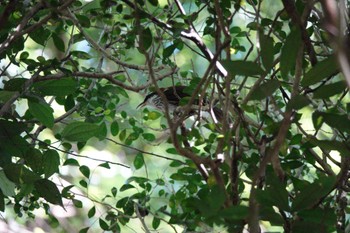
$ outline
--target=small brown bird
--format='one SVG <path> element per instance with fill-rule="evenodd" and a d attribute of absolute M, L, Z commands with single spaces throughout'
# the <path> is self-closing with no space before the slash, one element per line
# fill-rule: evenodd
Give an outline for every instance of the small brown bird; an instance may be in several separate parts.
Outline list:
<path fill-rule="evenodd" d="M 180 102 L 185 101 L 186 101 L 186 98 L 190 98 L 192 96 L 185 90 L 187 86 L 173 86 L 165 88 L 160 88 L 167 100 L 169 113 L 174 113 L 175 110 L 180 106 Z M 165 106 L 161 97 L 157 92 L 152 92 L 146 96 L 143 102 L 138 105 L 137 108 L 143 107 L 147 105 L 151 106 L 163 112 L 165 112 Z M 222 117 L 222 112 L 219 108 L 215 107 L 213 107 L 213 111 L 216 118 L 220 121 Z M 191 110 L 188 117 L 189 117 L 196 114 L 196 110 Z M 197 99 L 194 104 L 199 106 L 199 99 Z M 204 99 L 204 106 L 209 103 L 207 103 Z M 202 109 L 206 109 L 208 108 L 204 108 Z"/>

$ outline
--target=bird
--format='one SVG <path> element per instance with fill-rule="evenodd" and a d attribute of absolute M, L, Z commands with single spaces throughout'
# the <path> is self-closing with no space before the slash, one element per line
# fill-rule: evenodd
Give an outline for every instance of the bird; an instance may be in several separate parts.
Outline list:
<path fill-rule="evenodd" d="M 160 88 L 167 100 L 168 104 L 168 109 L 169 113 L 174 114 L 183 103 L 186 103 L 186 99 L 190 100 L 191 96 L 189 91 L 186 90 L 187 86 L 171 86 L 164 88 Z M 144 101 L 139 104 L 136 108 L 141 108 L 147 105 L 155 108 L 159 110 L 164 113 L 165 111 L 165 105 L 161 96 L 156 91 L 150 93 L 145 97 Z M 216 120 L 220 121 L 222 117 L 222 110 L 215 106 L 212 109 Z M 202 110 L 204 109 L 208 112 L 210 109 L 207 107 L 208 103 L 204 98 L 203 102 L 203 106 Z M 199 112 L 192 108 L 189 112 L 188 117 L 192 116 Z M 194 105 L 200 106 L 199 98 L 194 100 Z"/>

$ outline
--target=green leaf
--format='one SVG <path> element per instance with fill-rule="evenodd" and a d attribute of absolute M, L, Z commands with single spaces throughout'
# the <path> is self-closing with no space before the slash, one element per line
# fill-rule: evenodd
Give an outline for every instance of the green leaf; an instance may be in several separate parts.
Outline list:
<path fill-rule="evenodd" d="M 29 112 L 39 121 L 44 125 L 49 128 L 52 128 L 54 124 L 53 109 L 45 102 L 40 102 L 40 103 L 35 100 L 33 100 L 29 99 L 28 102 Z"/>
<path fill-rule="evenodd" d="M 163 58 L 167 58 L 171 56 L 175 50 L 176 49 L 176 45 L 173 44 L 167 47 L 163 50 Z"/>
<path fill-rule="evenodd" d="M 84 51 L 74 50 L 76 51 L 72 51 L 69 53 L 73 56 L 83 60 L 88 60 L 92 58 L 90 54 Z"/>
<path fill-rule="evenodd" d="M 154 6 L 158 6 L 158 0 L 148 0 L 149 3 Z"/>
<path fill-rule="evenodd" d="M 119 135 L 119 137 L 120 141 L 124 141 L 126 137 L 126 129 L 125 129 L 121 131 Z"/>
<path fill-rule="evenodd" d="M 25 60 L 29 57 L 29 53 L 26 51 L 25 51 L 21 53 L 20 56 L 20 60 Z"/>
<path fill-rule="evenodd" d="M 80 166 L 78 161 L 72 158 L 70 158 L 66 160 L 63 165 L 66 166 L 67 165 L 76 166 Z"/>
<path fill-rule="evenodd" d="M 215 186 L 211 187 L 210 191 L 207 196 L 205 196 L 202 200 L 207 205 L 208 211 L 214 213 L 220 209 L 224 203 L 226 199 L 224 190 L 222 190 L 222 188 L 217 185 L 213 185 Z"/>
<path fill-rule="evenodd" d="M 17 184 L 24 183 L 26 184 L 35 182 L 36 180 L 40 179 L 40 176 L 36 174 L 21 164 L 9 164 L 4 167 L 4 171 L 6 175 L 7 178 L 11 181 Z"/>
<path fill-rule="evenodd" d="M 302 79 L 301 84 L 304 88 L 305 87 L 315 84 L 323 80 L 324 79 L 329 77 L 339 72 L 339 70 L 336 57 L 334 56 L 329 56 L 329 57 L 320 62 L 319 62 L 307 72 L 304 76 L 303 81 Z"/>
<path fill-rule="evenodd" d="M 72 122 L 66 126 L 62 132 L 62 138 L 63 138 L 69 141 L 73 141 L 84 142 L 94 136 L 99 132 L 100 128 L 99 126 L 91 123 L 83 122 Z"/>
<path fill-rule="evenodd" d="M 290 208 L 288 202 L 288 193 L 284 184 L 276 177 L 269 177 L 268 183 L 269 181 L 268 187 L 264 190 L 257 190 L 257 199 L 259 203 L 263 206 L 270 207 L 275 206 L 285 211 L 289 211 Z"/>
<path fill-rule="evenodd" d="M 72 201 L 75 207 L 80 208 L 84 207 L 83 206 L 83 205 L 82 201 L 81 201 L 77 199 L 73 199 Z"/>
<path fill-rule="evenodd" d="M 109 230 L 109 227 L 107 223 L 101 218 L 99 218 L 99 224 L 102 230 L 106 231 Z"/>
<path fill-rule="evenodd" d="M 48 80 L 34 83 L 32 86 L 39 94 L 47 96 L 64 96 L 74 93 L 77 88 L 77 82 L 75 79 L 71 78 L 61 78 L 63 79 L 53 80 Z"/>
<path fill-rule="evenodd" d="M 225 209 L 221 211 L 220 215 L 223 217 L 224 217 L 235 220 L 240 220 L 245 219 L 248 217 L 249 209 L 247 206 L 232 206 L 230 207 Z"/>
<path fill-rule="evenodd" d="M 77 18 L 82 27 L 89 28 L 91 25 L 90 20 L 87 16 L 83 15 L 80 15 L 76 14 L 76 18 Z"/>
<path fill-rule="evenodd" d="M 174 154 L 177 155 L 178 153 L 175 148 L 170 148 L 166 149 L 166 152 L 170 154 Z"/>
<path fill-rule="evenodd" d="M 309 105 L 310 104 L 310 100 L 306 97 L 302 95 L 296 95 L 298 96 L 294 96 L 288 103 L 287 106 L 287 110 L 298 110 L 304 107 Z"/>
<path fill-rule="evenodd" d="M 142 30 L 141 38 L 143 47 L 142 49 L 147 50 L 151 47 L 153 40 L 152 34 L 150 28 L 146 28 Z"/>
<path fill-rule="evenodd" d="M 312 145 L 317 146 L 325 150 L 332 150 L 337 151 L 343 156 L 349 156 L 350 154 L 350 149 L 346 143 L 334 140 L 318 140 L 314 138 L 313 138 L 308 141 L 312 144 Z"/>
<path fill-rule="evenodd" d="M 259 34 L 259 38 L 261 49 L 261 55 L 262 63 L 264 66 L 266 71 L 270 71 L 273 65 L 274 56 L 274 52 L 273 39 L 270 37 L 266 35 L 265 36 L 262 32 L 260 33 Z"/>
<path fill-rule="evenodd" d="M 59 51 L 64 52 L 65 52 L 65 44 L 63 40 L 58 34 L 54 33 L 52 33 L 52 36 L 53 42 L 55 46 Z"/>
<path fill-rule="evenodd" d="M 147 117 L 148 115 L 148 119 L 153 120 L 155 120 L 162 116 L 163 115 L 159 112 L 155 111 L 150 111 L 149 113 L 148 111 Z"/>
<path fill-rule="evenodd" d="M 15 195 L 15 191 L 16 185 L 6 177 L 5 172 L 2 170 L 0 170 L 0 191 L 2 191 L 1 193 L 6 196 L 13 196 Z"/>
<path fill-rule="evenodd" d="M 313 113 L 312 117 L 314 124 L 316 123 L 314 122 L 319 122 L 317 123 L 323 122 L 330 126 L 330 127 L 338 129 L 339 131 L 344 132 L 350 133 L 350 121 L 347 115 L 344 114 L 342 115 L 331 113 L 326 113 L 317 111 Z M 317 125 L 315 125 L 315 126 L 316 129 Z"/>
<path fill-rule="evenodd" d="M 43 156 L 40 150 L 39 150 L 35 148 L 30 148 L 27 152 L 24 157 L 26 164 L 36 173 L 40 175 L 43 174 L 44 171 L 43 166 Z"/>
<path fill-rule="evenodd" d="M 113 121 L 110 128 L 111 132 L 112 135 L 115 136 L 119 133 L 119 126 L 117 121 Z"/>
<path fill-rule="evenodd" d="M 183 165 L 183 164 L 185 164 L 180 161 L 173 161 L 168 165 L 171 167 L 179 167 Z"/>
<path fill-rule="evenodd" d="M 105 162 L 100 164 L 97 166 L 102 167 L 108 169 L 110 169 L 109 163 L 107 162 Z"/>
<path fill-rule="evenodd" d="M 88 216 L 87 214 L 88 218 L 92 218 L 95 214 L 96 213 L 96 209 L 94 205 L 88 212 Z"/>
<path fill-rule="evenodd" d="M 8 91 L 12 91 L 17 92 L 15 91 L 21 92 L 23 89 L 24 84 L 28 81 L 28 79 L 22 78 L 13 78 L 15 79 L 11 79 L 5 82 L 4 83 L 4 90 Z"/>
<path fill-rule="evenodd" d="M 111 192 L 114 198 L 115 197 L 116 197 L 118 190 L 116 187 L 113 187 L 111 190 Z"/>
<path fill-rule="evenodd" d="M 36 189 L 40 196 L 44 198 L 47 201 L 53 204 L 57 204 L 63 207 L 62 198 L 60 193 L 56 185 L 51 181 L 47 179 L 38 179 L 34 184 L 35 189 Z"/>
<path fill-rule="evenodd" d="M 80 172 L 87 178 L 89 179 L 90 175 L 90 171 L 89 167 L 88 167 L 84 165 L 83 165 L 79 167 Z"/>
<path fill-rule="evenodd" d="M 160 219 L 156 217 L 153 217 L 152 225 L 153 229 L 157 229 L 159 227 L 160 223 Z"/>
<path fill-rule="evenodd" d="M 144 177 L 141 177 L 133 176 L 129 178 L 128 178 L 126 182 L 127 183 L 136 182 L 138 184 L 143 184 L 149 181 L 149 179 Z"/>
<path fill-rule="evenodd" d="M 88 232 L 90 228 L 91 227 L 86 227 L 84 228 L 80 230 L 79 229 L 79 233 L 88 233 Z"/>
<path fill-rule="evenodd" d="M 48 149 L 50 150 L 45 151 L 43 155 L 43 166 L 45 177 L 46 178 L 47 178 L 59 171 L 60 159 L 59 155 L 57 151 L 52 149 Z"/>
<path fill-rule="evenodd" d="M 3 130 L 3 129 L 0 122 L 0 145 L 2 152 L 2 157 L 1 155 L 2 162 L 10 162 L 11 160 L 11 156 L 21 157 L 25 157 L 24 156 L 27 151 L 31 146 L 26 139 L 20 136 L 20 134 L 18 135 L 11 135 L 10 137 L 10 134 L 17 131 L 15 128 L 10 131 L 11 130 Z M 15 127 L 19 127 L 21 125 L 17 123 L 12 123 Z"/>
<path fill-rule="evenodd" d="M 289 73 L 293 68 L 294 67 L 301 41 L 301 35 L 299 30 L 292 30 L 288 36 L 287 37 L 283 47 L 281 51 L 280 66 L 281 75 L 283 79 L 288 79 L 288 75 Z"/>
<path fill-rule="evenodd" d="M 298 211 L 311 208 L 312 207 L 319 202 L 321 198 L 322 198 L 326 195 L 333 189 L 336 182 L 336 177 L 331 176 L 329 177 L 323 177 L 318 180 L 315 180 L 314 183 L 310 184 L 306 184 L 302 186 L 300 191 L 298 192 L 297 193 L 295 198 L 293 201 L 292 206 L 292 210 L 294 211 Z"/>
<path fill-rule="evenodd" d="M 143 138 L 148 141 L 154 141 L 156 138 L 154 134 L 149 133 L 146 133 L 142 134 Z"/>
<path fill-rule="evenodd" d="M 278 80 L 274 79 L 270 80 L 268 80 L 268 81 L 262 84 L 254 90 L 254 91 L 250 97 L 249 100 L 261 100 L 270 96 L 279 88 L 280 84 Z"/>
<path fill-rule="evenodd" d="M 48 39 L 51 33 L 49 32 L 51 31 L 43 27 L 40 27 L 38 28 L 29 34 L 30 38 L 37 43 L 43 46 L 45 46 Z"/>
<path fill-rule="evenodd" d="M 79 183 L 82 187 L 87 188 L 88 187 L 88 183 L 84 180 L 80 180 Z"/>
<path fill-rule="evenodd" d="M 226 60 L 222 61 L 223 66 L 228 70 L 228 72 L 232 74 L 233 75 L 252 76 L 258 75 L 262 75 L 266 72 L 256 63 L 251 61 L 233 61 Z"/>
<path fill-rule="evenodd" d="M 313 97 L 316 99 L 323 99 L 328 98 L 337 94 L 339 94 L 344 91 L 347 87 L 344 81 L 340 81 L 338 82 L 322 86 L 315 91 Z"/>
<path fill-rule="evenodd" d="M 172 174 L 171 173 L 170 178 L 177 181 L 184 181 L 189 179 L 190 178 L 186 175 L 177 173 L 173 173 L 175 174 Z"/>
<path fill-rule="evenodd" d="M 276 212 L 274 208 L 272 207 L 265 206 L 261 206 L 259 216 L 260 216 L 260 220 L 265 221 L 271 222 L 269 223 L 272 225 L 283 225 L 284 221 L 281 215 L 277 213 Z"/>
<path fill-rule="evenodd" d="M 8 101 L 11 97 L 18 93 L 19 92 L 10 91 L 0 90 L 0 103 L 4 103 Z"/>
<path fill-rule="evenodd" d="M 4 195 L 1 189 L 0 190 L 0 211 L 3 212 L 4 212 L 5 208 L 5 204 Z"/>
<path fill-rule="evenodd" d="M 120 188 L 120 192 L 122 192 L 129 189 L 135 188 L 133 185 L 129 184 L 125 184 Z"/>
<path fill-rule="evenodd" d="M 141 169 L 144 164 L 144 159 L 142 154 L 140 153 L 136 155 L 133 163 L 136 170 Z"/>
<path fill-rule="evenodd" d="M 325 207 L 327 208 L 319 208 L 307 210 L 303 210 L 299 212 L 298 211 L 298 216 L 301 217 L 302 220 L 305 221 L 312 223 L 312 222 L 319 225 L 320 221 L 326 225 L 332 226 L 336 221 L 336 217 L 334 209 L 332 209 Z"/>

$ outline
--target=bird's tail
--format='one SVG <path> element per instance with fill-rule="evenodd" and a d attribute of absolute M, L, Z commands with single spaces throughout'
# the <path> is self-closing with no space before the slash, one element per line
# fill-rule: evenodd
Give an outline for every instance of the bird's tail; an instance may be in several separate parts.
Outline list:
<path fill-rule="evenodd" d="M 213 111 L 214 115 L 217 120 L 217 121 L 221 122 L 223 119 L 223 112 L 220 108 L 216 107 L 213 107 Z"/>

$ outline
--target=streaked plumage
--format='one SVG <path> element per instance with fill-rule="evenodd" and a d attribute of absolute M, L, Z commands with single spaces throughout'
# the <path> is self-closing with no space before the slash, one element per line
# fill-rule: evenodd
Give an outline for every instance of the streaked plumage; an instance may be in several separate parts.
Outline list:
<path fill-rule="evenodd" d="M 172 113 L 174 112 L 176 108 L 180 105 L 180 101 L 187 97 L 191 97 L 191 95 L 187 92 L 186 87 L 187 86 L 174 86 L 176 87 L 170 86 L 172 87 L 164 88 L 159 89 L 163 92 L 167 99 L 169 105 L 168 106 L 169 112 Z M 152 92 L 145 97 L 144 101 L 137 106 L 137 108 L 146 106 L 147 105 L 154 107 L 159 110 L 163 112 L 165 112 L 164 104 L 160 95 L 159 96 L 157 92 Z M 220 120 L 222 116 L 222 112 L 219 108 L 215 107 L 214 106 L 213 111 L 217 119 L 220 121 Z M 191 112 L 190 110 L 189 116 L 194 115 L 196 111 L 192 110 Z M 199 105 L 199 97 L 196 101 L 195 99 L 195 105 Z"/>

